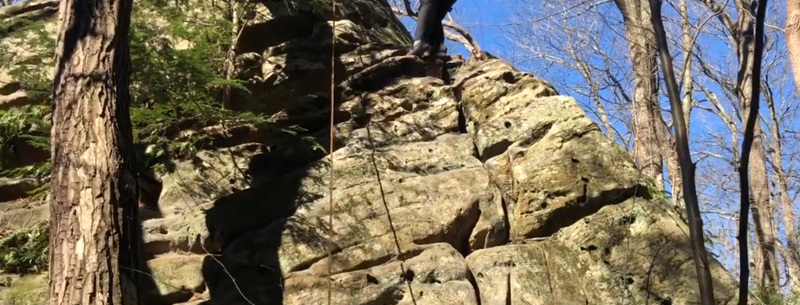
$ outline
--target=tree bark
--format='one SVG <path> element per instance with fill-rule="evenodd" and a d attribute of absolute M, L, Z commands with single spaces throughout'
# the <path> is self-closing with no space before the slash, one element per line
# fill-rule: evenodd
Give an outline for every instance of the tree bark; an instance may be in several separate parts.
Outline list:
<path fill-rule="evenodd" d="M 60 25 L 57 46 L 54 91 L 53 127 L 51 132 L 52 154 L 52 171 L 50 208 L 51 214 L 49 272 L 50 276 L 49 305 L 98 305 L 137 304 L 136 288 L 138 261 L 137 218 L 132 137 L 129 109 L 130 98 L 128 88 L 130 66 L 128 44 L 132 0 L 62 0 L 60 4 Z"/>
<path fill-rule="evenodd" d="M 662 149 L 664 141 L 663 136 L 666 132 L 659 129 L 664 129 L 658 99 L 658 88 L 655 75 L 657 62 L 655 37 L 650 22 L 650 10 L 646 2 L 638 0 L 614 0 L 617 6 L 622 14 L 624 21 L 631 62 L 634 74 L 634 98 L 632 108 L 634 140 L 633 155 L 643 174 L 652 179 L 658 189 L 663 190 L 664 186 Z"/>
<path fill-rule="evenodd" d="M 785 37 L 788 50 L 790 63 L 793 73 L 796 90 L 800 90 L 800 2 L 793 0 L 785 0 L 786 12 Z"/>
<path fill-rule="evenodd" d="M 783 211 L 784 225 L 786 229 L 787 241 L 787 246 L 783 256 L 787 262 L 788 272 L 791 290 L 795 293 L 800 294 L 800 236 L 797 231 L 796 220 L 792 204 L 788 194 L 788 183 L 785 175 L 782 175 L 783 169 L 781 165 L 776 163 L 777 170 L 780 171 L 779 182 L 781 189 L 781 200 Z M 800 90 L 800 2 L 793 0 L 786 0 L 786 15 L 785 34 L 787 46 L 789 53 L 789 59 L 793 73 L 796 90 Z M 781 140 L 779 136 L 776 137 L 776 146 L 780 148 Z M 781 150 L 778 150 L 776 160 L 782 158 Z"/>
<path fill-rule="evenodd" d="M 779 276 L 777 267 L 776 244 L 776 231 L 772 219 L 773 211 L 770 203 L 769 190 L 769 183 L 766 168 L 766 158 L 762 141 L 762 127 L 757 122 L 753 129 L 754 135 L 752 146 L 752 153 L 749 158 L 750 182 L 750 209 L 752 214 L 755 234 L 753 261 L 755 265 L 753 275 L 757 284 L 766 288 L 779 288 Z M 754 63 L 753 53 L 755 46 L 753 34 L 754 22 L 753 16 L 749 9 L 749 2 L 737 1 L 738 14 L 737 27 L 735 34 L 735 39 L 738 43 L 737 54 L 739 58 L 736 89 L 742 114 L 748 113 L 753 99 L 751 89 L 753 83 L 752 74 Z"/>

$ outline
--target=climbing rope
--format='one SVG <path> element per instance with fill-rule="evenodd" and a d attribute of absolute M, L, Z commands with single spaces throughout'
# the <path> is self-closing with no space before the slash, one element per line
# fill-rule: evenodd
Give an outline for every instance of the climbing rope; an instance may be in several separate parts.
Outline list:
<path fill-rule="evenodd" d="M 330 58 L 331 64 L 330 101 L 330 122 L 329 145 L 330 168 L 329 193 L 329 216 L 330 236 L 328 248 L 328 285 L 327 304 L 332 305 L 332 290 L 333 286 L 332 271 L 332 252 L 334 236 L 333 217 L 333 197 L 334 170 L 333 163 L 333 159 L 335 127 L 335 70 L 336 18 L 336 0 L 331 0 L 332 13 L 331 36 L 331 54 Z"/>
<path fill-rule="evenodd" d="M 379 172 L 375 158 L 375 146 L 372 140 L 369 126 L 368 123 L 366 128 L 367 132 L 367 139 L 368 139 L 371 151 L 371 160 L 376 176 L 382 201 L 386 212 L 390 228 L 393 235 L 401 270 L 401 275 L 405 281 L 412 299 L 412 304 L 417 305 L 411 284 L 411 279 L 406 278 L 407 274 L 401 256 L 402 253 L 398 237 L 395 229 L 393 223 L 387 201 L 386 200 Z"/>
<path fill-rule="evenodd" d="M 327 304 L 332 305 L 332 300 L 333 281 L 332 276 L 332 252 L 334 235 L 333 218 L 333 213 L 334 199 L 333 201 L 334 163 L 333 158 L 335 127 L 335 59 L 336 55 L 335 51 L 336 41 L 336 0 L 332 0 L 331 47 L 331 72 L 330 95 L 330 114 L 329 153 L 330 171 L 329 186 L 328 190 L 329 194 L 329 212 L 330 238 L 327 255 L 328 259 L 328 283 Z M 397 252 L 397 258 L 400 262 L 401 276 L 406 283 L 414 305 L 417 304 L 411 285 L 411 279 L 405 278 L 408 276 L 401 258 L 402 252 L 398 236 L 391 217 L 389 207 L 387 203 L 375 157 L 376 149 L 371 137 L 369 122 L 367 122 L 366 130 L 371 152 L 371 161 L 376 175 L 376 179 L 378 184 L 382 202 L 386 212 L 391 232 L 392 232 Z"/>

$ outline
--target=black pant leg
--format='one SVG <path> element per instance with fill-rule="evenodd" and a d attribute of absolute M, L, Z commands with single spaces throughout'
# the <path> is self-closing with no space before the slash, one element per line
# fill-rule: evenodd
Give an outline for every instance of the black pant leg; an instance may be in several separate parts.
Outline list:
<path fill-rule="evenodd" d="M 431 44 L 435 36 L 435 31 L 439 9 L 438 0 L 421 0 L 421 7 L 418 14 L 418 21 L 415 40 L 425 42 Z"/>
<path fill-rule="evenodd" d="M 445 39 L 443 27 L 443 20 L 451 9 L 451 8 L 455 1 L 449 0 L 436 0 L 440 2 L 437 12 L 436 20 L 436 24 L 434 32 L 432 42 L 435 50 L 438 51 L 440 46 L 444 43 Z"/>

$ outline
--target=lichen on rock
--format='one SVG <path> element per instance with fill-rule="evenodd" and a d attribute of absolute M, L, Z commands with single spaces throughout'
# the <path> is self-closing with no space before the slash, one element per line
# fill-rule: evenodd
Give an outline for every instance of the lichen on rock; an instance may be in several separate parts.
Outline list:
<path fill-rule="evenodd" d="M 172 173 L 160 175 L 163 188 L 157 202 L 160 215 L 142 222 L 143 247 L 154 284 L 149 291 L 154 304 L 325 304 L 329 287 L 335 304 L 648 304 L 691 304 L 697 300 L 687 227 L 665 202 L 653 196 L 627 152 L 603 134 L 572 97 L 560 95 L 549 83 L 496 58 L 462 60 L 451 56 L 436 63 L 402 55 L 411 37 L 383 0 L 339 1 L 335 25 L 328 15 L 262 6 L 245 30 L 237 58 L 239 76 L 247 75 L 254 98 L 267 116 L 303 124 L 306 135 L 325 145 L 332 139 L 333 151 L 322 152 L 309 146 L 268 143 L 247 135 L 204 150 L 194 160 L 180 160 Z M 716 260 L 711 263 L 719 304 L 734 304 L 737 283 Z M 40 205 L 2 202 L 0 210 L 11 215 L 48 216 Z M 335 76 L 333 140 L 327 110 L 331 71 Z M 310 106 L 320 109 L 324 117 L 299 117 L 292 107 Z M 330 66 L 331 36 L 336 43 L 334 68 Z M 24 188 L 24 182 L 15 182 L 14 188 Z M 279 30 L 275 37 L 259 38 Z"/>

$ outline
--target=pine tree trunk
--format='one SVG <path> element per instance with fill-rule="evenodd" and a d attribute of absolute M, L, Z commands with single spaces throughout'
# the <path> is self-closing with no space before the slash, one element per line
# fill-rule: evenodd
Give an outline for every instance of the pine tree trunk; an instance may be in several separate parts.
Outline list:
<path fill-rule="evenodd" d="M 644 175 L 652 179 L 658 189 L 663 190 L 664 186 L 662 150 L 665 131 L 661 116 L 658 98 L 658 89 L 655 76 L 657 62 L 655 37 L 650 22 L 650 11 L 647 3 L 639 0 L 614 0 L 623 16 L 629 48 L 630 58 L 634 74 L 634 89 L 632 110 L 634 134 L 634 158 Z"/>
<path fill-rule="evenodd" d="M 51 134 L 52 152 L 50 265 L 50 305 L 98 305 L 137 304 L 136 284 L 138 263 L 137 214 L 133 170 L 132 140 L 129 110 L 129 61 L 128 38 L 132 0 L 62 0 L 60 4 L 60 23 L 56 57 L 57 63 L 54 84 L 53 128 Z"/>

